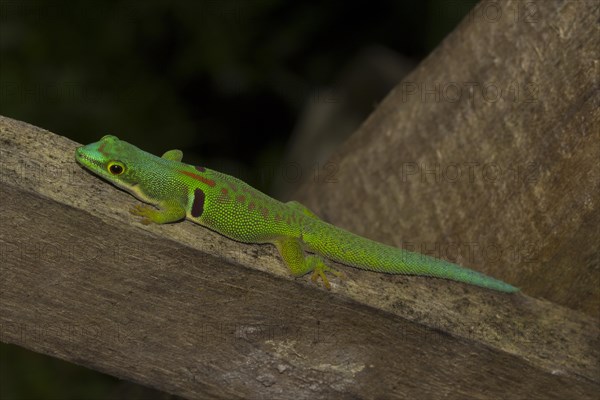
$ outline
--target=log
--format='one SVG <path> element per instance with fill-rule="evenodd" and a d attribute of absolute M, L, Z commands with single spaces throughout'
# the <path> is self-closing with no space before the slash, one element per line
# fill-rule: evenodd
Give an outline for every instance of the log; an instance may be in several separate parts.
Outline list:
<path fill-rule="evenodd" d="M 303 278 L 295 279 L 289 275 L 271 246 L 240 244 L 190 222 L 158 226 L 143 226 L 126 212 L 137 200 L 81 169 L 74 161 L 75 142 L 24 123 L 0 116 L 0 139 L 2 159 L 1 205 L 0 340 L 187 398 L 271 398 L 286 399 L 455 397 L 496 398 L 501 397 L 528 398 L 533 392 L 549 398 L 592 398 L 598 390 L 598 323 L 587 315 L 521 294 L 507 295 L 463 284 L 421 277 L 390 277 L 342 267 L 348 274 L 347 282 L 335 281 L 331 293 Z"/>

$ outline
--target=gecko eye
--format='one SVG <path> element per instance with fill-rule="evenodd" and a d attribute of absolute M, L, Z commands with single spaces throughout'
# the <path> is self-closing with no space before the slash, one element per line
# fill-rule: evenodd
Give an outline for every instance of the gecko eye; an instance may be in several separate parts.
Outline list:
<path fill-rule="evenodd" d="M 112 162 L 108 164 L 108 171 L 113 175 L 119 175 L 123 173 L 125 168 L 123 164 L 119 162 Z"/>

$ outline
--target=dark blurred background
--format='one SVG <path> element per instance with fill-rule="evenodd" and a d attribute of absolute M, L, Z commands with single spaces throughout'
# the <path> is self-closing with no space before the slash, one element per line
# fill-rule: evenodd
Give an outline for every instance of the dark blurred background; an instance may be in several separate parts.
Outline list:
<path fill-rule="evenodd" d="M 183 149 L 185 162 L 205 165 L 240 177 L 264 191 L 286 200 L 310 173 L 310 169 L 322 162 L 354 131 L 384 96 L 459 23 L 477 0 L 415 0 L 323 2 L 267 0 L 209 1 L 107 1 L 1 0 L 0 5 L 0 113 L 84 143 L 95 141 L 105 134 L 113 134 L 157 155 L 171 148 Z M 9 345 L 0 344 L 0 399 L 154 399 L 175 397 Z M 291 164 L 296 168 L 292 177 L 285 172 Z"/>

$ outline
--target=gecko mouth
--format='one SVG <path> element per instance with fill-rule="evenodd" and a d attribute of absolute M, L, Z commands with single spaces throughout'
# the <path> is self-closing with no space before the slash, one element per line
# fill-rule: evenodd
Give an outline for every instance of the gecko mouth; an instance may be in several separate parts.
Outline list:
<path fill-rule="evenodd" d="M 76 149 L 76 160 L 85 166 L 86 165 L 92 164 L 99 167 L 102 167 L 102 163 L 96 159 L 92 158 L 83 152 L 82 147 L 80 147 Z"/>

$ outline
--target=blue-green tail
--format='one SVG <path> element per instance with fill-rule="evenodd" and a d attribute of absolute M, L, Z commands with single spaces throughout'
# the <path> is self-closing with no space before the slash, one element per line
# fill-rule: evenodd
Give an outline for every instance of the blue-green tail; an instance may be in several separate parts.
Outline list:
<path fill-rule="evenodd" d="M 398 272 L 443 278 L 466 283 L 495 290 L 509 293 L 518 291 L 519 289 L 509 284 L 491 277 L 479 272 L 439 259 L 420 254 L 407 251 L 400 249 L 395 250 L 400 253 L 400 265 L 402 265 L 401 270 L 415 272 Z"/>
<path fill-rule="evenodd" d="M 361 269 L 385 273 L 427 276 L 447 279 L 466 283 L 508 293 L 519 291 L 516 287 L 473 270 L 442 260 L 390 246 L 361 237 L 319 220 L 303 233 L 303 240 L 311 250 L 335 261 Z"/>

